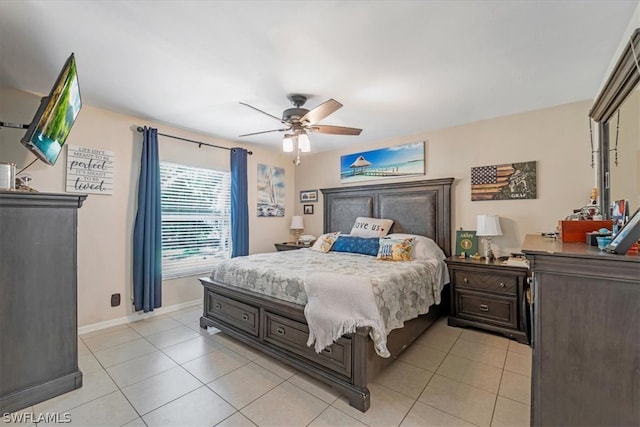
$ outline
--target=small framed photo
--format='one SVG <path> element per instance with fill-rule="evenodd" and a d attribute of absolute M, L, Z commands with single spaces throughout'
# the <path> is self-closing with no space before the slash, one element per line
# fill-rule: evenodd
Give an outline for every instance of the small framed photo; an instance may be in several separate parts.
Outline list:
<path fill-rule="evenodd" d="M 306 215 L 310 215 L 314 214 L 314 205 L 308 204 L 304 205 L 303 206 L 303 213 Z"/>
<path fill-rule="evenodd" d="M 313 203 L 317 202 L 318 198 L 318 190 L 308 190 L 306 191 L 301 191 L 300 194 L 300 202 L 305 202 L 309 203 L 309 202 Z"/>

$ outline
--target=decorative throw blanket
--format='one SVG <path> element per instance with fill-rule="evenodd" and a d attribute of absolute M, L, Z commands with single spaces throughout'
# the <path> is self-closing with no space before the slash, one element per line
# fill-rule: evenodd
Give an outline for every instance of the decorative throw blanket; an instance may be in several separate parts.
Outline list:
<path fill-rule="evenodd" d="M 304 284 L 308 300 L 304 312 L 310 330 L 307 345 L 311 346 L 315 343 L 315 351 L 319 353 L 343 335 L 355 332 L 357 327 L 371 327 L 370 335 L 374 342 L 374 347 L 377 354 L 382 357 L 388 358 L 390 354 L 386 346 L 386 339 L 387 333 L 376 304 L 371 281 L 367 278 L 356 276 L 349 276 L 333 273 L 310 273 L 305 277 Z"/>

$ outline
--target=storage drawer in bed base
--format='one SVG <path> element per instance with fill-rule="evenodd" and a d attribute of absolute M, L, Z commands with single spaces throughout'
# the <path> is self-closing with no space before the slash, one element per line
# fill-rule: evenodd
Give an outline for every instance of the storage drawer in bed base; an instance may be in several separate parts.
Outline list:
<path fill-rule="evenodd" d="M 208 316 L 212 316 L 225 322 L 232 326 L 250 333 L 257 337 L 259 333 L 259 310 L 258 308 L 218 294 L 207 289 L 205 301 L 205 312 Z"/>
<path fill-rule="evenodd" d="M 306 343 L 309 335 L 309 330 L 307 325 L 278 315 L 264 310 L 263 314 L 264 334 L 264 341 L 277 346 L 287 351 L 293 352 L 312 361 L 330 369 L 348 378 L 351 378 L 351 339 L 343 337 L 339 339 L 320 353 L 316 353 L 313 347 L 308 347 Z"/>

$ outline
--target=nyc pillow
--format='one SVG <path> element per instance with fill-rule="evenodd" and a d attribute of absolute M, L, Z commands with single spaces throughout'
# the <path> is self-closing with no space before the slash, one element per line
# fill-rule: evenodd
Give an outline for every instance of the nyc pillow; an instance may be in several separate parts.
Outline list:
<path fill-rule="evenodd" d="M 414 243 L 411 255 L 412 259 L 416 260 L 435 259 L 442 262 L 446 257 L 441 248 L 431 239 L 425 236 L 400 233 L 394 233 L 385 237 L 396 239 L 403 239 L 414 238 Z"/>
<path fill-rule="evenodd" d="M 395 239 L 387 237 L 379 238 L 379 250 L 377 256 L 377 260 L 390 261 L 412 261 L 411 253 L 414 243 L 414 238 L 400 239 Z"/>
<path fill-rule="evenodd" d="M 339 236 L 331 248 L 331 251 L 361 254 L 373 256 L 377 256 L 379 247 L 379 238 L 376 237 L 372 238 L 367 238 L 351 236 Z"/>
<path fill-rule="evenodd" d="M 393 224 L 393 220 L 364 217 L 359 217 L 356 219 L 350 234 L 351 236 L 364 237 L 382 237 L 387 235 Z"/>
<path fill-rule="evenodd" d="M 333 232 L 331 233 L 327 233 L 320 236 L 315 242 L 311 248 L 312 250 L 325 253 L 329 252 L 332 246 L 340 234 L 340 232 Z"/>

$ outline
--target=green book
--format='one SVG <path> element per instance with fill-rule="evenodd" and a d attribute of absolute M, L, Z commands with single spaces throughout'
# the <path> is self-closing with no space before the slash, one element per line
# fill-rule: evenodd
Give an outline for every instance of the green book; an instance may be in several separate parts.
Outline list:
<path fill-rule="evenodd" d="M 475 230 L 456 230 L 456 255 L 460 257 L 463 252 L 466 257 L 470 257 L 478 252 L 478 240 Z"/>

